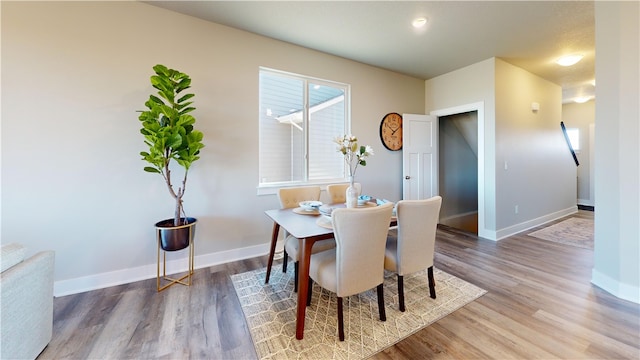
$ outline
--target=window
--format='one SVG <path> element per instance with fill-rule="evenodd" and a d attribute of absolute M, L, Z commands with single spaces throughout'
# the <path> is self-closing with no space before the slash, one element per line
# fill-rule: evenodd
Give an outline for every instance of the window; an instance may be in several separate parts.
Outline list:
<path fill-rule="evenodd" d="M 349 132 L 349 85 L 261 68 L 259 78 L 259 187 L 270 187 L 316 183 L 325 183 L 345 179 L 345 166 L 343 158 L 336 150 L 336 144 L 332 141 L 338 136 Z"/>
<path fill-rule="evenodd" d="M 567 130 L 566 128 L 567 135 L 569 139 L 571 146 L 576 153 L 580 151 L 580 138 L 579 129 L 575 128 L 568 128 Z"/>

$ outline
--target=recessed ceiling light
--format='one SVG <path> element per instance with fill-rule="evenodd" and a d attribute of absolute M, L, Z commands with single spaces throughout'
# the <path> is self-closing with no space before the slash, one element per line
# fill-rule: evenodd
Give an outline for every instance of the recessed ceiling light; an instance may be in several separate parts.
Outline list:
<path fill-rule="evenodd" d="M 424 27 L 427 23 L 427 19 L 423 17 L 415 19 L 412 23 L 412 26 L 415 28 L 420 28 Z"/>
<path fill-rule="evenodd" d="M 560 58 L 556 60 L 556 63 L 562 66 L 570 66 L 575 64 L 580 61 L 583 57 L 583 55 L 568 55 Z"/>

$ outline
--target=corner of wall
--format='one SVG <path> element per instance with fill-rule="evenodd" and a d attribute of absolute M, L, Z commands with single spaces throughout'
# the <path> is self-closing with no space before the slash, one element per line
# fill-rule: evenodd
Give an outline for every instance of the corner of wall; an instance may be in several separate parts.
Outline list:
<path fill-rule="evenodd" d="M 602 273 L 595 269 L 592 269 L 592 276 L 591 283 L 596 286 L 619 298 L 640 304 L 640 287 L 622 283 Z"/>

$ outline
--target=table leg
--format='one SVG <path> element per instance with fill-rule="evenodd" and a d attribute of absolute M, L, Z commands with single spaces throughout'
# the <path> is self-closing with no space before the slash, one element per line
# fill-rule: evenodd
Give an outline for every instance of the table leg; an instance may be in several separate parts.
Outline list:
<path fill-rule="evenodd" d="M 269 282 L 270 274 L 274 257 L 277 240 L 279 232 L 280 225 L 278 223 L 274 222 L 272 233 L 269 256 L 268 261 L 265 283 L 266 284 Z"/>
<path fill-rule="evenodd" d="M 311 251 L 314 241 L 307 239 L 300 239 L 299 248 L 301 251 L 299 261 L 298 270 L 299 274 L 298 285 L 297 316 L 296 323 L 296 339 L 303 340 L 307 295 L 309 283 L 308 281 L 309 275 Z"/>

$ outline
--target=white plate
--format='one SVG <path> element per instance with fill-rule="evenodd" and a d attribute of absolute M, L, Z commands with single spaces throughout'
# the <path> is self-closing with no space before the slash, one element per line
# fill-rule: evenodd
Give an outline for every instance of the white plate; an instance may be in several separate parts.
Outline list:
<path fill-rule="evenodd" d="M 320 201 L 303 201 L 299 203 L 299 206 L 303 209 L 307 211 L 311 211 L 318 210 L 318 209 L 322 204 L 322 202 Z"/>
<path fill-rule="evenodd" d="M 330 217 L 333 210 L 333 209 L 331 206 L 327 205 L 323 205 L 319 207 L 319 210 L 320 214 L 325 215 Z"/>

